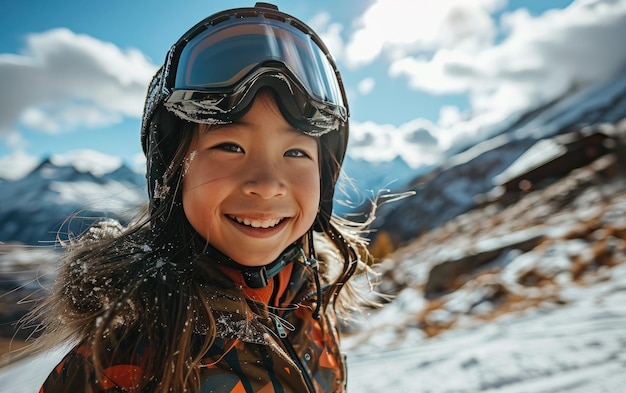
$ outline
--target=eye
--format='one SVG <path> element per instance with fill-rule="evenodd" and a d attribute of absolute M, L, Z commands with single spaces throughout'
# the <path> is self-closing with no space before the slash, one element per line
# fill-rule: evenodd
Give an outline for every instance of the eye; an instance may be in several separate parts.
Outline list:
<path fill-rule="evenodd" d="M 305 151 L 301 149 L 291 149 L 284 153 L 285 157 L 300 158 L 310 158 L 310 155 Z"/>
<path fill-rule="evenodd" d="M 234 153 L 244 153 L 244 152 L 243 148 L 238 145 L 234 143 L 226 142 L 227 143 L 223 143 L 213 146 L 212 149 L 216 149 Z"/>

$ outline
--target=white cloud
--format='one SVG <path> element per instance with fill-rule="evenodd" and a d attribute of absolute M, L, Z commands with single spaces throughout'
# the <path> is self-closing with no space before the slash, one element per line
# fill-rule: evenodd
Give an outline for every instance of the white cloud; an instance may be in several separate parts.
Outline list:
<path fill-rule="evenodd" d="M 92 104 L 76 103 L 68 97 L 66 100 L 57 103 L 35 107 L 26 108 L 20 118 L 21 123 L 25 126 L 34 130 L 50 133 L 58 133 L 82 127 L 95 128 L 108 126 L 122 121 L 122 115 L 118 112 L 113 112 L 103 111 L 103 108 Z"/>
<path fill-rule="evenodd" d="M 413 164 L 434 158 L 455 145 L 471 143 L 483 138 L 496 126 L 516 114 L 551 101 L 573 88 L 608 78 L 626 67 L 626 45 L 622 42 L 626 34 L 626 1 L 604 0 L 576 0 L 567 8 L 549 10 L 538 16 L 532 16 L 524 7 L 505 13 L 497 23 L 492 17 L 506 5 L 504 0 L 483 1 L 447 0 L 439 2 L 424 0 L 376 0 L 364 14 L 356 20 L 342 55 L 343 62 L 352 68 L 361 67 L 378 60 L 388 61 L 390 77 L 406 78 L 411 89 L 433 94 L 467 94 L 470 108 L 463 113 L 457 107 L 446 106 L 441 109 L 439 120 L 425 129 L 437 138 L 437 149 L 427 151 L 423 158 L 414 158 L 424 153 L 417 144 L 397 144 L 401 137 L 394 136 L 403 126 L 390 130 L 390 126 L 364 123 L 352 128 L 367 135 L 383 134 L 369 137 L 373 147 L 366 147 L 364 141 L 354 145 L 351 155 L 373 157 L 410 156 L 405 151 L 408 145 L 416 152 L 411 159 Z"/>
<path fill-rule="evenodd" d="M 478 0 L 470 2 L 463 0 L 442 0 L 435 2 L 431 0 L 376 0 L 355 23 L 355 29 L 348 40 L 343 58 L 349 67 L 359 67 L 370 63 L 385 53 L 394 58 L 403 57 L 415 51 L 434 51 L 444 48 L 462 48 L 466 50 L 475 50 L 490 44 L 495 36 L 495 28 L 490 14 L 504 6 L 505 0 Z"/>
<path fill-rule="evenodd" d="M 136 153 L 132 158 L 131 164 L 132 168 L 131 169 L 135 172 L 143 174 L 147 173 L 146 172 L 146 158 L 144 154 L 142 153 Z"/>
<path fill-rule="evenodd" d="M 39 163 L 39 159 L 36 157 L 28 154 L 20 149 L 18 149 L 13 151 L 10 155 L 0 157 L 0 178 L 8 180 L 13 180 L 18 179 L 26 175 L 34 169 Z"/>
<path fill-rule="evenodd" d="M 360 94 L 365 95 L 369 94 L 372 91 L 376 84 L 374 79 L 370 77 L 369 77 L 360 81 L 357 88 Z"/>
<path fill-rule="evenodd" d="M 78 35 L 67 29 L 61 28 L 27 36 L 26 46 L 21 54 L 0 54 L 0 83 L 5 91 L 11 91 L 12 95 L 3 95 L 0 99 L 0 134 L 7 134 L 19 122 L 38 131 L 49 132 L 60 132 L 82 127 L 98 127 L 118 123 L 125 117 L 139 117 L 142 112 L 147 86 L 156 68 L 139 51 L 132 49 L 124 51 L 110 43 L 100 41 L 87 35 Z"/>
<path fill-rule="evenodd" d="M 23 149 L 27 146 L 27 142 L 24 138 L 22 134 L 14 130 L 10 130 L 4 134 L 0 133 L 0 140 L 3 140 L 6 145 L 10 148 L 15 149 Z"/>
<path fill-rule="evenodd" d="M 407 76 L 409 82 L 409 86 L 416 90 L 425 91 L 434 94 L 453 94 L 464 93 L 470 90 L 471 85 L 475 83 L 477 75 L 480 71 L 473 64 L 472 55 L 461 51 L 451 51 L 447 49 L 442 49 L 435 53 L 429 60 L 421 57 L 405 57 L 392 62 L 389 69 L 389 74 L 393 77 Z"/>
<path fill-rule="evenodd" d="M 548 11 L 537 17 L 533 17 L 523 8 L 504 15 L 501 22 L 505 39 L 499 44 L 484 47 L 471 53 L 462 47 L 441 48 L 429 57 L 420 52 L 392 61 L 389 75 L 406 77 L 413 88 L 435 94 L 454 93 L 465 93 L 469 95 L 472 114 L 470 119 L 452 124 L 449 115 L 439 121 L 439 125 L 447 127 L 446 145 L 455 143 L 454 138 L 472 139 L 480 136 L 481 132 L 517 112 L 525 111 L 554 99 L 576 86 L 599 81 L 616 73 L 626 67 L 626 46 L 623 42 L 626 32 L 626 1 L 576 1 L 565 9 Z"/>
<path fill-rule="evenodd" d="M 373 122 L 352 122 L 350 129 L 350 141 L 348 151 L 353 158 L 371 161 L 389 161 L 399 156 L 405 160 L 409 165 L 415 168 L 424 165 L 429 165 L 439 162 L 443 156 L 443 151 L 436 136 L 440 131 L 437 125 L 425 119 L 416 119 L 396 127 L 390 124 L 377 124 Z"/>

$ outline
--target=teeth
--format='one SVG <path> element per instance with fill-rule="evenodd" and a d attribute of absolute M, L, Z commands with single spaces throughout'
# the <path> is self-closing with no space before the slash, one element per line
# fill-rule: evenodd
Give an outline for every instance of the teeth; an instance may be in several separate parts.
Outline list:
<path fill-rule="evenodd" d="M 277 219 L 255 220 L 251 220 L 247 218 L 242 218 L 235 216 L 230 216 L 234 219 L 239 223 L 256 228 L 270 228 L 275 226 L 279 224 L 283 219 Z"/>

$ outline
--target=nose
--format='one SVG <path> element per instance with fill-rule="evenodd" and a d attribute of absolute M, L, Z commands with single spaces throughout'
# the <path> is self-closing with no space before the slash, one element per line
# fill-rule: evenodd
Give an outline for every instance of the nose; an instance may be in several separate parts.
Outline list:
<path fill-rule="evenodd" d="M 245 178 L 242 188 L 245 194 L 251 196 L 257 196 L 266 199 L 277 197 L 281 197 L 286 195 L 287 188 L 284 181 L 281 178 L 278 170 L 267 165 L 259 165 L 258 162 Z"/>

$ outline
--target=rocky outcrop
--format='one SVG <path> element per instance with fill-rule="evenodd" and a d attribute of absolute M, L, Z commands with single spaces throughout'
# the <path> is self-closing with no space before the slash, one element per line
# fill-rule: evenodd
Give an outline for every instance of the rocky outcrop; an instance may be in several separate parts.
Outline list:
<path fill-rule="evenodd" d="M 613 267 L 626 262 L 626 167 L 623 154 L 626 144 L 622 138 L 617 138 L 614 152 L 603 156 L 538 190 L 520 194 L 514 199 L 498 199 L 471 210 L 420 236 L 390 255 L 378 266 L 381 293 L 394 296 L 381 312 L 406 316 L 402 321 L 395 320 L 393 326 L 382 321 L 377 325 L 375 312 L 356 330 L 366 339 L 368 329 L 393 329 L 395 333 L 417 329 L 431 336 L 457 325 L 488 321 L 506 313 L 523 311 L 529 308 L 559 305 L 568 302 L 561 292 L 572 285 L 586 285 L 606 279 Z M 612 126 L 626 136 L 626 121 Z M 401 308 L 403 312 L 390 311 L 385 308 Z"/>

